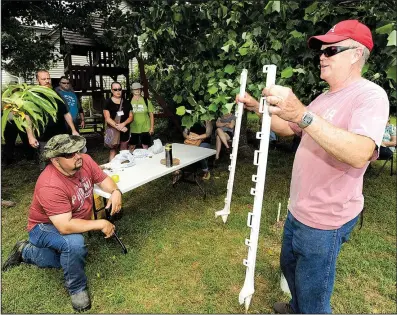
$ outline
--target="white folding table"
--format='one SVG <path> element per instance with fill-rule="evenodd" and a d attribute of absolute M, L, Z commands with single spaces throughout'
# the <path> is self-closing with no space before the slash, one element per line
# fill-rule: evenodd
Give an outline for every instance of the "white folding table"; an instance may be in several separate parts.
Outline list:
<path fill-rule="evenodd" d="M 134 159 L 136 163 L 134 166 L 118 170 L 104 170 L 104 172 L 110 176 L 117 174 L 119 177 L 118 188 L 124 193 L 132 190 L 144 184 L 192 164 L 216 154 L 216 150 L 177 143 L 172 143 L 172 157 L 180 160 L 180 164 L 172 167 L 167 167 L 160 162 L 160 160 L 166 157 L 164 151 L 151 157 L 139 158 Z M 96 213 L 100 211 L 105 210 L 107 219 L 111 220 L 110 209 L 105 209 L 106 200 L 104 200 L 104 207 L 96 210 L 95 201 L 94 199 L 93 206 L 95 220 L 97 217 Z M 94 185 L 94 193 L 104 198 L 109 198 L 110 194 L 103 191 L 96 185 Z M 123 250 L 125 255 L 128 251 L 116 233 L 113 234 Z M 199 187 L 203 192 L 205 197 L 205 192 L 196 180 L 196 182 Z"/>
<path fill-rule="evenodd" d="M 135 158 L 136 165 L 131 167 L 115 171 L 108 170 L 104 170 L 104 172 L 111 176 L 115 174 L 119 174 L 119 181 L 117 185 L 120 190 L 125 193 L 151 181 L 185 167 L 208 157 L 215 155 L 216 151 L 212 149 L 205 148 L 177 143 L 172 143 L 172 154 L 173 158 L 177 158 L 180 160 L 180 164 L 172 167 L 167 167 L 159 162 L 166 157 L 164 151 L 161 153 L 153 155 L 153 157 L 139 158 Z M 109 198 L 110 194 L 105 192 L 96 185 L 94 187 L 94 193 L 105 198 Z"/>

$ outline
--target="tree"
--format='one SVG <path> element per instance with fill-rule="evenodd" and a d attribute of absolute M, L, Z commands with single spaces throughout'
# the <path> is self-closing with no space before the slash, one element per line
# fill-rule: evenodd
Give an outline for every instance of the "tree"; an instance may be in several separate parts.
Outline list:
<path fill-rule="evenodd" d="M 63 57 L 55 49 L 55 43 L 51 41 L 48 36 L 37 36 L 32 27 L 35 23 L 52 25 L 55 28 L 64 28 L 81 33 L 91 38 L 96 36 L 92 25 L 93 19 L 98 17 L 103 19 L 116 9 L 116 5 L 121 0 L 103 1 L 90 0 L 76 1 L 67 1 L 69 2 L 55 0 L 45 1 L 13 1 L 7 0 L 1 2 L 2 12 L 1 28 L 2 40 L 2 67 L 11 73 L 21 76 L 26 80 L 38 69 L 47 69 L 56 61 Z"/>
<path fill-rule="evenodd" d="M 179 113 L 183 116 L 182 125 L 189 126 L 199 119 L 213 118 L 220 111 L 229 111 L 233 104 L 238 88 L 238 80 L 241 70 L 246 67 L 249 71 L 249 80 L 248 89 L 258 98 L 265 82 L 262 70 L 263 64 L 276 64 L 278 68 L 277 83 L 290 86 L 306 105 L 328 86 L 319 79 L 318 61 L 307 47 L 307 40 L 311 35 L 324 33 L 340 20 L 349 19 L 359 19 L 369 26 L 373 31 L 375 46 L 368 65 L 364 70 L 366 77 L 382 86 L 388 92 L 391 104 L 396 105 L 396 75 L 395 71 L 396 59 L 393 51 L 395 44 L 396 26 L 394 22 L 394 12 L 390 1 L 367 0 L 359 1 L 264 1 L 210 0 L 198 2 L 152 1 L 134 9 L 136 18 L 129 21 L 119 20 L 128 29 L 140 29 L 140 39 L 143 43 L 143 50 L 149 54 L 148 62 L 156 66 L 156 70 L 153 85 L 163 94 L 168 96 L 168 101 L 180 104 Z M 130 45 L 128 39 L 124 37 L 123 50 L 136 50 L 136 45 Z M 189 114 L 186 109 L 192 110 Z"/>

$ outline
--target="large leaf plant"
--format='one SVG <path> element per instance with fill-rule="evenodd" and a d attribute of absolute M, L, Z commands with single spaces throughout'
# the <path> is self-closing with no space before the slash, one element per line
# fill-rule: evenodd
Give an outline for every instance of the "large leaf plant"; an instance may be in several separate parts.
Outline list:
<path fill-rule="evenodd" d="M 27 127 L 30 125 L 30 128 L 40 134 L 40 130 L 46 125 L 49 116 L 56 120 L 57 106 L 56 100 L 63 102 L 61 98 L 57 95 L 55 91 L 50 88 L 34 85 L 35 86 L 24 84 L 11 85 L 2 93 L 2 107 L 1 130 L 2 137 L 4 140 L 4 132 L 7 121 L 12 119 L 21 131 L 25 132 Z M 26 116 L 30 117 L 30 123 L 28 121 Z"/>

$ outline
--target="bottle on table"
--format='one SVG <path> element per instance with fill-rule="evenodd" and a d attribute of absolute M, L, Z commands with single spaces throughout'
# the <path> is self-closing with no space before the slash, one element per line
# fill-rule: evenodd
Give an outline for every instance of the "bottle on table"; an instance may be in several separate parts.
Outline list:
<path fill-rule="evenodd" d="M 167 143 L 165 146 L 165 153 L 166 167 L 172 167 L 173 165 L 172 148 L 172 143 Z"/>

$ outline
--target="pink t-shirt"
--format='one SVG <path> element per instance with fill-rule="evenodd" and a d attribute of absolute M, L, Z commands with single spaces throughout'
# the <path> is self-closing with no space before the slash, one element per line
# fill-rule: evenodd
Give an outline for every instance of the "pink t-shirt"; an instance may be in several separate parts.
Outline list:
<path fill-rule="evenodd" d="M 107 176 L 93 160 L 88 154 L 82 154 L 83 164 L 82 168 L 75 173 L 74 176 L 69 177 L 61 173 L 51 164 L 48 165 L 39 177 L 36 184 L 32 203 L 29 210 L 28 223 L 27 229 L 29 231 L 36 225 L 40 223 L 51 223 L 49 216 L 70 212 L 72 212 L 72 218 L 90 219 L 93 202 L 93 185 L 102 182 Z"/>
<path fill-rule="evenodd" d="M 369 162 L 362 169 L 357 169 L 345 163 L 339 161 L 328 153 L 305 132 L 294 123 L 288 123 L 297 135 L 302 136 L 294 161 L 291 181 L 289 210 L 296 219 L 306 225 L 314 228 L 326 230 L 337 229 L 358 215 L 363 210 L 364 198 L 362 193 L 363 183 L 363 177 Z M 338 91 L 330 93 L 324 93 L 319 96 L 309 105 L 308 109 L 337 127 L 373 139 L 376 145 L 380 146 L 387 121 L 389 112 L 389 102 L 386 92 L 379 86 L 367 80 L 361 79 Z M 379 151 L 375 150 L 372 160 L 377 159 Z"/>

